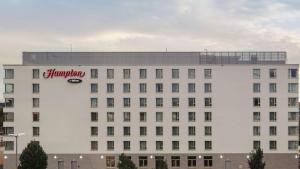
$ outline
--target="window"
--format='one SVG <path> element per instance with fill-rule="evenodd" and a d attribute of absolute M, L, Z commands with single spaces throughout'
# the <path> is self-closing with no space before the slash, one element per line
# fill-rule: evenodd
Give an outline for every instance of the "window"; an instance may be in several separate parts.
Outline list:
<path fill-rule="evenodd" d="M 14 79 L 14 69 L 5 69 L 5 79 Z"/>
<path fill-rule="evenodd" d="M 163 98 L 156 98 L 156 107 L 163 107 Z"/>
<path fill-rule="evenodd" d="M 114 122 L 114 112 L 107 112 L 107 122 Z"/>
<path fill-rule="evenodd" d="M 40 134 L 40 128 L 38 127 L 33 127 L 33 136 L 39 136 Z"/>
<path fill-rule="evenodd" d="M 191 150 L 195 150 L 196 148 L 196 142 L 194 141 L 188 141 L 188 149 Z"/>
<path fill-rule="evenodd" d="M 269 72 L 269 77 L 272 78 L 276 78 L 277 74 L 276 73 L 276 69 L 270 69 Z"/>
<path fill-rule="evenodd" d="M 14 134 L 14 127 L 3 127 L 3 134 L 5 135 Z"/>
<path fill-rule="evenodd" d="M 289 69 L 288 72 L 288 77 L 291 78 L 298 78 L 298 69 Z"/>
<path fill-rule="evenodd" d="M 298 98 L 288 98 L 288 106 L 291 107 L 296 107 L 298 104 Z"/>
<path fill-rule="evenodd" d="M 107 136 L 114 136 L 114 127 L 110 126 L 108 126 L 107 129 Z"/>
<path fill-rule="evenodd" d="M 98 78 L 98 69 L 91 69 L 91 78 L 93 79 Z"/>
<path fill-rule="evenodd" d="M 269 106 L 272 107 L 276 107 L 277 103 L 277 102 L 276 98 L 272 97 L 270 98 L 269 99 Z"/>
<path fill-rule="evenodd" d="M 147 150 L 147 142 L 145 141 L 140 141 L 140 150 Z"/>
<path fill-rule="evenodd" d="M 172 83 L 172 92 L 174 93 L 178 93 L 179 91 L 179 83 Z"/>
<path fill-rule="evenodd" d="M 156 79 L 162 79 L 163 77 L 163 69 L 156 69 Z"/>
<path fill-rule="evenodd" d="M 147 98 L 140 98 L 140 107 L 147 107 Z"/>
<path fill-rule="evenodd" d="M 205 150 L 212 150 L 212 141 L 205 141 Z"/>
<path fill-rule="evenodd" d="M 172 98 L 172 107 L 179 107 L 179 98 Z"/>
<path fill-rule="evenodd" d="M 95 151 L 98 150 L 98 141 L 93 141 L 89 142 L 91 143 L 91 151 Z"/>
<path fill-rule="evenodd" d="M 40 88 L 39 85 L 40 84 L 32 84 L 32 92 L 35 93 L 39 93 L 39 89 L 40 91 L 39 87 Z"/>
<path fill-rule="evenodd" d="M 98 136 L 98 127 L 93 126 L 92 128 L 91 126 L 91 136 Z"/>
<path fill-rule="evenodd" d="M 3 117 L 4 122 L 13 122 L 14 120 L 14 113 L 12 112 L 5 112 L 3 113 L 4 119 Z"/>
<path fill-rule="evenodd" d="M 5 93 L 14 93 L 14 84 L 8 83 L 6 83 L 5 86 Z"/>
<path fill-rule="evenodd" d="M 277 91 L 277 87 L 276 83 L 270 83 L 269 86 L 269 92 L 272 93 L 276 93 Z"/>
<path fill-rule="evenodd" d="M 123 112 L 123 121 L 126 122 L 130 122 L 130 118 L 131 116 L 130 112 Z"/>
<path fill-rule="evenodd" d="M 5 98 L 5 107 L 14 107 L 14 98 Z"/>
<path fill-rule="evenodd" d="M 97 108 L 98 106 L 98 99 L 96 98 L 92 98 L 90 99 L 91 103 L 91 108 Z"/>
<path fill-rule="evenodd" d="M 33 79 L 39 79 L 39 69 L 33 69 L 32 71 Z"/>
<path fill-rule="evenodd" d="M 260 79 L 260 69 L 253 69 L 253 79 Z"/>
<path fill-rule="evenodd" d="M 98 84 L 96 83 L 91 83 L 91 93 L 97 93 L 98 91 Z"/>
<path fill-rule="evenodd" d="M 195 79 L 195 69 L 188 69 L 188 79 Z"/>
<path fill-rule="evenodd" d="M 210 69 L 204 69 L 204 78 L 207 79 L 211 79 L 212 77 L 212 70 Z"/>
<path fill-rule="evenodd" d="M 107 93 L 114 93 L 114 84 L 112 83 L 108 83 L 107 86 Z"/>
<path fill-rule="evenodd" d="M 163 141 L 156 141 L 156 150 L 163 150 Z"/>
<path fill-rule="evenodd" d="M 259 148 L 260 148 L 260 141 L 256 140 L 254 141 L 253 142 L 253 149 L 255 149 L 255 150 Z"/>
<path fill-rule="evenodd" d="M 205 113 L 205 118 L 204 116 L 205 122 L 211 122 L 212 120 L 212 112 L 205 112 L 204 115 Z"/>
<path fill-rule="evenodd" d="M 156 122 L 163 122 L 163 112 L 156 112 Z"/>
<path fill-rule="evenodd" d="M 205 103 L 205 107 L 211 107 L 212 105 L 212 99 L 210 98 L 204 98 Z"/>
<path fill-rule="evenodd" d="M 260 126 L 254 126 L 253 129 L 253 136 L 260 136 Z"/>
<path fill-rule="evenodd" d="M 299 117 L 298 112 L 288 112 L 288 121 L 297 121 L 298 122 Z"/>
<path fill-rule="evenodd" d="M 179 141 L 172 141 L 172 150 L 179 150 Z"/>
<path fill-rule="evenodd" d="M 191 107 L 195 107 L 196 105 L 196 103 L 194 102 L 196 102 L 195 99 L 196 98 L 188 98 L 188 106 Z"/>
<path fill-rule="evenodd" d="M 130 69 L 123 69 L 123 79 L 130 79 Z"/>
<path fill-rule="evenodd" d="M 107 107 L 114 107 L 114 98 L 107 98 Z"/>
<path fill-rule="evenodd" d="M 39 122 L 40 120 L 40 116 L 39 112 L 33 112 L 32 114 L 33 122 Z"/>
<path fill-rule="evenodd" d="M 141 127 L 140 128 L 140 136 L 146 136 L 147 134 L 147 127 L 143 126 Z"/>
<path fill-rule="evenodd" d="M 204 167 L 212 167 L 213 165 L 213 157 L 211 156 L 204 156 Z"/>
<path fill-rule="evenodd" d="M 124 83 L 123 86 L 123 93 L 130 93 L 130 83 Z"/>
<path fill-rule="evenodd" d="M 139 75 L 140 79 L 146 79 L 147 77 L 147 70 L 145 69 L 141 69 L 139 70 L 140 74 Z"/>
<path fill-rule="evenodd" d="M 188 112 L 188 121 L 191 122 L 195 122 L 196 120 L 196 116 L 195 112 Z"/>
<path fill-rule="evenodd" d="M 195 136 L 196 134 L 196 130 L 195 126 L 189 126 L 188 129 L 188 135 L 191 136 Z"/>
<path fill-rule="evenodd" d="M 298 134 L 298 126 L 288 126 L 288 135 L 291 136 L 297 136 Z"/>
<path fill-rule="evenodd" d="M 204 86 L 204 92 L 207 93 L 211 93 L 212 91 L 212 84 L 210 83 L 205 83 Z"/>
<path fill-rule="evenodd" d="M 291 93 L 298 93 L 298 83 L 289 83 L 288 86 L 288 92 Z"/>
<path fill-rule="evenodd" d="M 130 98 L 123 98 L 123 106 L 126 107 L 130 107 Z"/>
<path fill-rule="evenodd" d="M 155 156 L 155 168 L 158 169 L 161 165 L 161 164 L 164 160 L 164 156 Z"/>
<path fill-rule="evenodd" d="M 39 106 L 39 98 L 34 98 L 32 99 L 33 101 L 33 106 L 34 108 L 38 108 Z"/>
<path fill-rule="evenodd" d="M 270 122 L 275 122 L 277 119 L 277 113 L 275 112 L 270 112 L 269 114 L 269 118 Z"/>
<path fill-rule="evenodd" d="M 188 92 L 191 93 L 195 93 L 195 83 L 188 83 Z"/>
<path fill-rule="evenodd" d="M 212 134 L 212 127 L 210 126 L 205 126 L 204 131 L 205 129 L 205 136 L 211 136 Z"/>
<path fill-rule="evenodd" d="M 14 149 L 14 142 L 12 141 L 4 141 L 5 151 L 13 151 Z"/>
<path fill-rule="evenodd" d="M 276 136 L 277 134 L 277 127 L 275 126 L 270 126 L 269 129 L 269 135 L 272 136 Z"/>
<path fill-rule="evenodd" d="M 163 127 L 161 126 L 157 126 L 156 129 L 156 136 L 162 136 L 163 134 Z"/>
<path fill-rule="evenodd" d="M 130 150 L 131 146 L 130 145 L 130 141 L 123 141 L 123 149 L 126 150 Z"/>
<path fill-rule="evenodd" d="M 148 163 L 148 157 L 146 156 L 139 156 L 139 167 L 147 167 Z"/>
<path fill-rule="evenodd" d="M 179 120 L 179 112 L 172 112 L 172 121 L 174 122 L 178 122 Z"/>
<path fill-rule="evenodd" d="M 256 107 L 260 107 L 261 103 L 260 105 L 260 98 L 256 98 L 258 97 L 254 98 L 253 99 L 253 106 Z"/>
<path fill-rule="evenodd" d="M 179 69 L 172 69 L 172 79 L 178 79 L 179 77 Z"/>
<path fill-rule="evenodd" d="M 196 156 L 189 156 L 187 157 L 188 161 L 188 167 L 196 167 L 196 163 L 197 159 L 196 161 Z"/>
<path fill-rule="evenodd" d="M 171 166 L 174 167 L 180 167 L 180 156 L 171 156 Z"/>
<path fill-rule="evenodd" d="M 140 88 L 140 93 L 146 93 L 147 91 L 147 84 L 145 83 L 141 83 L 139 84 Z"/>
<path fill-rule="evenodd" d="M 259 93 L 260 91 L 260 83 L 253 83 L 253 92 L 255 93 Z"/>
<path fill-rule="evenodd" d="M 109 151 L 114 150 L 114 141 L 107 141 L 107 150 Z"/>
<path fill-rule="evenodd" d="M 156 92 L 158 93 L 162 93 L 163 91 L 163 84 L 161 83 L 156 83 Z"/>
<path fill-rule="evenodd" d="M 173 126 L 172 129 L 172 136 L 179 136 L 179 127 L 177 126 Z"/>
<path fill-rule="evenodd" d="M 106 166 L 110 168 L 114 168 L 115 166 L 115 157 L 113 156 L 107 156 L 106 159 Z"/>
<path fill-rule="evenodd" d="M 140 112 L 140 122 L 146 122 L 147 120 L 147 113 L 145 112 Z"/>
<path fill-rule="evenodd" d="M 297 150 L 298 148 L 298 141 L 294 140 L 296 141 L 288 141 L 288 149 L 291 150 Z"/>
<path fill-rule="evenodd" d="M 277 142 L 273 140 L 271 141 L 269 141 L 269 149 L 272 150 L 276 150 L 277 148 Z"/>
<path fill-rule="evenodd" d="M 114 77 L 114 69 L 107 69 L 107 79 L 113 79 Z"/>
<path fill-rule="evenodd" d="M 98 120 L 98 112 L 91 112 L 91 121 L 93 122 L 97 122 Z"/>
<path fill-rule="evenodd" d="M 131 132 L 130 133 L 131 129 L 130 131 L 131 128 L 127 126 L 125 127 L 123 127 L 123 135 L 126 136 L 130 136 Z"/>

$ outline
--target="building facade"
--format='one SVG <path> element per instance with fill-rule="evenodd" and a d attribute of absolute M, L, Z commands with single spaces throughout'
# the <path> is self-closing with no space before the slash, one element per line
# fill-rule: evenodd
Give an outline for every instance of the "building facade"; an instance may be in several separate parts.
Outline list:
<path fill-rule="evenodd" d="M 264 151 L 267 169 L 298 169 L 298 64 L 286 64 L 286 52 L 280 52 L 24 52 L 22 65 L 4 65 L 5 73 L 4 84 L 5 82 L 4 134 L 26 133 L 18 139 L 19 154 L 31 140 L 39 142 L 49 156 L 48 169 L 92 169 L 117 168 L 118 156 L 123 153 L 129 156 L 139 168 L 155 168 L 157 160 L 163 159 L 167 161 L 169 168 L 188 168 L 239 169 L 248 168 L 247 159 L 251 150 L 261 147 Z M 5 152 L 4 169 L 15 169 L 15 138 L 5 136 Z"/>

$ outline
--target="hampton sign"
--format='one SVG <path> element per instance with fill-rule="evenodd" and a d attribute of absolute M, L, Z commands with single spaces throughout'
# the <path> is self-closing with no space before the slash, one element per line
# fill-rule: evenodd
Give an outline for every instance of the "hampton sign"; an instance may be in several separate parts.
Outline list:
<path fill-rule="evenodd" d="M 68 71 L 63 70 L 49 69 L 47 71 L 43 73 L 43 77 L 46 79 L 59 77 L 68 78 L 69 78 L 68 81 L 70 83 L 80 83 L 82 82 L 81 78 L 85 76 L 85 72 L 71 69 L 72 70 L 66 70 Z"/>

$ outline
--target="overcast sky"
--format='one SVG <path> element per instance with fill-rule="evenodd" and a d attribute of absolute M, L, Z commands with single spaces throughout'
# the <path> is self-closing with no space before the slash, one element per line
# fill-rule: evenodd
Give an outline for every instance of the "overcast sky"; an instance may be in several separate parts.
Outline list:
<path fill-rule="evenodd" d="M 69 51 L 71 43 L 74 51 L 165 51 L 166 47 L 170 51 L 202 51 L 206 50 L 211 51 L 232 51 L 239 50 L 262 51 L 288 51 L 288 63 L 300 63 L 300 57 L 298 53 L 300 49 L 300 0 L 0 0 L 0 64 L 16 64 L 21 63 L 21 51 Z M 3 85 L 1 85 L 0 90 L 3 91 Z M 0 71 L 1 77 L 4 71 Z"/>

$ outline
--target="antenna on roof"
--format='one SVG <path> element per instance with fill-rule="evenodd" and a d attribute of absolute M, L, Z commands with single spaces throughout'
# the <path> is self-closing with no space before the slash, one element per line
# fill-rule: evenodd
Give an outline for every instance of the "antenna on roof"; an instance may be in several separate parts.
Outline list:
<path fill-rule="evenodd" d="M 72 44 L 70 44 L 70 52 L 72 52 Z"/>

